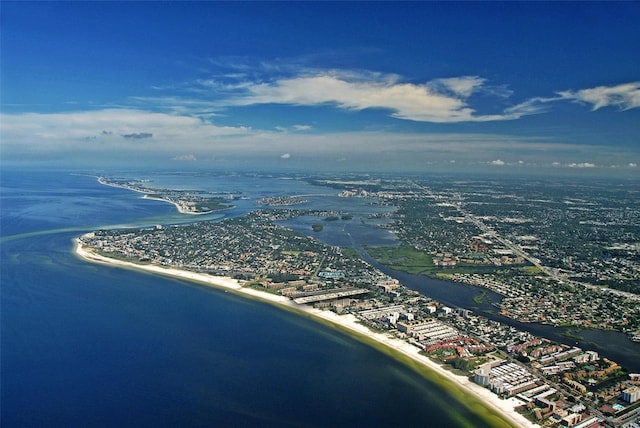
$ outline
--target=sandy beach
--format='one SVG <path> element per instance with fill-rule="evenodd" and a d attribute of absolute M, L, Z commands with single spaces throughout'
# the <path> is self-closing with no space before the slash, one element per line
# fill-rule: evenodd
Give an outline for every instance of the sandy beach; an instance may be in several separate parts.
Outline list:
<path fill-rule="evenodd" d="M 292 310 L 308 315 L 319 320 L 333 325 L 356 336 L 364 337 L 405 356 L 427 368 L 434 373 L 453 384 L 465 394 L 470 394 L 486 407 L 499 413 L 512 427 L 538 427 L 514 410 L 522 403 L 514 398 L 503 400 L 488 390 L 472 382 L 467 377 L 455 375 L 427 357 L 419 354 L 418 348 L 404 341 L 387 334 L 373 332 L 359 322 L 354 315 L 339 315 L 335 313 L 297 304 L 285 296 L 279 296 L 242 286 L 239 281 L 229 277 L 222 277 L 153 265 L 145 265 L 109 258 L 98 254 L 84 247 L 79 239 L 75 239 L 75 254 L 87 261 L 137 269 L 156 274 L 163 275 L 195 282 L 209 286 L 228 290 L 248 297 L 255 298 Z"/>
<path fill-rule="evenodd" d="M 178 212 L 182 214 L 197 215 L 209 214 L 213 212 L 212 210 L 199 212 L 190 211 L 181 204 L 168 199 L 156 197 L 149 196 L 148 194 L 143 195 L 143 199 L 146 199 L 166 202 L 172 204 L 177 208 Z"/>

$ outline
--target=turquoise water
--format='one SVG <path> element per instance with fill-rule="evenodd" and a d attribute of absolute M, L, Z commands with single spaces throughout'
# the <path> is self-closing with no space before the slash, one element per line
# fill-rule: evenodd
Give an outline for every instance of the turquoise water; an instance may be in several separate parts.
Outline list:
<path fill-rule="evenodd" d="M 2 172 L 1 231 L 1 331 L 1 418 L 3 427 L 93 426 L 482 426 L 482 422 L 442 391 L 393 360 L 343 334 L 268 305 L 184 282 L 85 262 L 72 255 L 72 238 L 84 232 L 107 226 L 169 224 L 194 220 L 178 214 L 171 204 L 140 199 L 139 194 L 98 184 L 94 177 L 58 172 L 21 172 L 6 170 Z M 210 176 L 208 183 L 224 192 L 251 188 L 252 196 L 292 184 L 246 177 Z M 239 215 L 255 206 L 250 198 L 224 216 Z M 294 191 L 309 190 L 302 183 Z"/>

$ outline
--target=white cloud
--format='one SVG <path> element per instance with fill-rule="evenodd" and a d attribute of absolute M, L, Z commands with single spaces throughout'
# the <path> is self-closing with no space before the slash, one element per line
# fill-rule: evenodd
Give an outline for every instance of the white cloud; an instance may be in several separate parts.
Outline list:
<path fill-rule="evenodd" d="M 614 106 L 618 107 L 623 110 L 626 110 L 640 107 L 640 82 L 632 82 L 613 86 L 603 86 L 575 91 L 568 90 L 559 92 L 560 98 L 591 104 L 594 111 L 603 107 Z"/>
<path fill-rule="evenodd" d="M 249 128 L 217 126 L 210 122 L 194 117 L 129 109 L 106 109 L 80 112 L 46 113 L 4 113 L 0 115 L 3 160 L 9 159 L 26 160 L 63 158 L 90 159 L 96 162 L 107 162 L 115 160 L 127 162 L 148 162 L 155 159 L 191 160 L 187 157 L 176 156 L 176 151 L 193 154 L 194 158 L 202 152 L 210 152 L 217 147 L 224 147 L 228 152 L 233 145 L 233 140 L 253 133 Z"/>
<path fill-rule="evenodd" d="M 280 79 L 269 83 L 254 83 L 242 85 L 242 91 L 234 98 L 229 100 L 230 105 L 245 106 L 261 104 L 282 104 L 310 106 L 328 104 L 333 104 L 340 108 L 352 110 L 363 110 L 373 108 L 391 109 L 393 117 L 407 120 L 438 123 L 477 122 L 505 120 L 512 120 L 537 111 L 530 108 L 514 107 L 503 114 L 477 115 L 464 99 L 480 88 L 485 80 L 476 76 L 440 79 L 425 84 L 399 83 L 396 76 L 386 76 L 373 73 L 337 72 L 326 72 Z M 433 88 L 445 88 L 444 92 Z"/>
<path fill-rule="evenodd" d="M 237 107 L 270 104 L 282 104 L 296 106 L 313 106 L 332 105 L 338 108 L 357 111 L 369 109 L 385 109 L 395 118 L 412 121 L 438 123 L 483 122 L 513 120 L 548 111 L 551 102 L 569 100 L 592 105 L 593 111 L 606 106 L 616 106 L 624 110 L 640 107 L 640 81 L 612 86 L 601 86 L 588 89 L 559 91 L 555 96 L 538 96 L 527 99 L 509 107 L 487 114 L 477 111 L 469 98 L 476 93 L 506 99 L 514 93 L 504 85 L 490 85 L 486 78 L 474 75 L 440 78 L 422 83 L 403 82 L 402 75 L 364 70 L 326 69 L 310 69 L 297 64 L 258 62 L 243 57 L 231 57 L 220 61 L 217 65 L 230 68 L 235 72 L 219 74 L 207 79 L 200 79 L 174 87 L 186 97 L 173 95 L 162 97 L 131 97 L 130 101 L 139 105 L 150 105 L 173 113 L 203 118 L 215 117 L 216 113 L 229 107 Z M 291 131 L 306 131 L 308 125 L 296 125 L 287 129 Z"/>
<path fill-rule="evenodd" d="M 637 165 L 636 163 L 628 163 L 628 167 L 634 168 L 638 166 Z"/>
<path fill-rule="evenodd" d="M 186 155 L 181 155 L 173 157 L 172 160 L 179 161 L 195 161 L 198 159 L 192 154 L 184 154 Z"/>
<path fill-rule="evenodd" d="M 587 162 L 583 162 L 581 163 L 571 163 L 567 165 L 568 167 L 573 168 L 595 168 L 596 166 L 595 164 Z"/>
<path fill-rule="evenodd" d="M 434 80 L 428 83 L 429 87 L 437 91 L 443 89 L 448 92 L 450 92 L 459 97 L 463 98 L 467 98 L 479 89 L 486 81 L 486 79 L 475 76 L 461 76 L 463 77 L 443 78 Z"/>
<path fill-rule="evenodd" d="M 91 138 L 127 141 L 141 139 L 165 140 L 184 137 L 203 137 L 246 134 L 250 129 L 242 127 L 221 127 L 195 117 L 128 109 L 106 109 L 78 112 L 50 113 L 28 113 L 2 114 L 2 127 L 3 137 L 9 141 L 15 137 L 35 141 L 70 141 Z"/>
<path fill-rule="evenodd" d="M 313 129 L 313 127 L 309 125 L 304 125 L 298 124 L 290 127 L 280 126 L 276 126 L 273 128 L 280 132 L 285 133 L 292 131 L 297 132 L 304 132 Z"/>
<path fill-rule="evenodd" d="M 324 133 L 310 132 L 279 132 L 275 130 L 259 130 L 242 127 L 222 127 L 198 118 L 130 109 L 109 109 L 89 112 L 1 114 L 2 161 L 52 161 L 56 159 L 81 159 L 88 165 L 113 162 L 185 161 L 214 159 L 218 162 L 234 159 L 255 161 L 261 163 L 285 159 L 292 165 L 298 165 L 306 160 L 313 167 L 322 168 L 323 162 L 344 159 L 343 166 L 370 168 L 375 165 L 392 170 L 421 170 L 429 163 L 452 166 L 450 161 L 455 159 L 455 166 L 511 166 L 503 158 L 505 153 L 527 165 L 550 165 L 552 161 L 562 162 L 556 166 L 568 167 L 569 162 L 574 162 L 571 168 L 595 168 L 584 159 L 598 159 L 601 164 L 630 165 L 629 148 L 559 143 L 550 139 L 497 134 L 413 133 L 383 130 Z M 142 140 L 122 137 L 131 134 L 149 134 L 153 136 Z"/>
<path fill-rule="evenodd" d="M 508 108 L 503 111 L 506 116 L 512 116 L 517 119 L 523 116 L 537 114 L 545 112 L 548 108 L 545 104 L 550 102 L 555 101 L 563 99 L 559 97 L 548 98 L 540 97 L 535 97 L 524 101 L 518 104 Z"/>

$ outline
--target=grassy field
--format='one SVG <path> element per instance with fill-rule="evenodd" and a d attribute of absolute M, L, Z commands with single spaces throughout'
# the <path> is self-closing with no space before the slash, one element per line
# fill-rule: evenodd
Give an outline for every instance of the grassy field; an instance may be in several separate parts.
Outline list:
<path fill-rule="evenodd" d="M 399 247 L 367 247 L 366 250 L 369 254 L 381 263 L 390 267 L 393 269 L 406 272 L 413 274 L 424 274 L 431 275 L 434 267 L 433 258 L 428 254 L 409 246 L 401 246 Z"/>
<path fill-rule="evenodd" d="M 365 247 L 366 251 L 379 262 L 395 270 L 401 271 L 416 275 L 423 275 L 434 278 L 450 280 L 452 274 L 468 274 L 479 273 L 483 274 L 492 273 L 499 273 L 506 270 L 504 266 L 491 266 L 470 264 L 459 262 L 456 266 L 450 267 L 446 267 L 436 266 L 431 255 L 423 251 L 418 250 L 410 246 L 404 245 L 396 247 Z M 535 276 L 543 273 L 539 269 L 534 266 L 513 266 L 509 269 L 519 270 L 528 275 Z"/>

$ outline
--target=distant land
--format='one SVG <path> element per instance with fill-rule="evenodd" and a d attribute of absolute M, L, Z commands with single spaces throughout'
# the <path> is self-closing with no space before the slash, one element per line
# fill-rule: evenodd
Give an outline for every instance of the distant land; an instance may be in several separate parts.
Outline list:
<path fill-rule="evenodd" d="M 193 191 L 162 189 L 150 187 L 142 181 L 122 179 L 108 179 L 104 177 L 98 177 L 98 181 L 102 184 L 110 186 L 123 188 L 137 192 L 143 193 L 145 198 L 164 201 L 175 205 L 179 212 L 185 214 L 208 214 L 217 211 L 232 208 L 232 205 L 227 205 L 229 201 L 238 196 L 228 195 L 225 197 L 213 197 L 198 191 Z"/>

